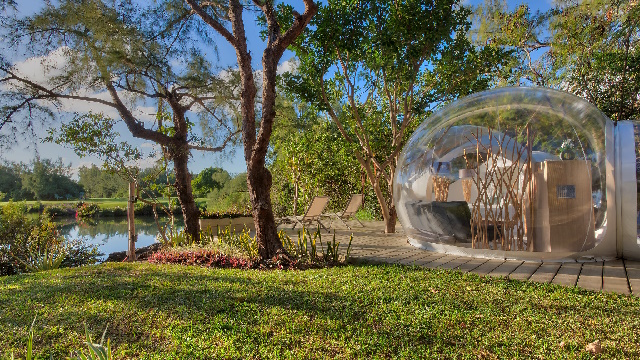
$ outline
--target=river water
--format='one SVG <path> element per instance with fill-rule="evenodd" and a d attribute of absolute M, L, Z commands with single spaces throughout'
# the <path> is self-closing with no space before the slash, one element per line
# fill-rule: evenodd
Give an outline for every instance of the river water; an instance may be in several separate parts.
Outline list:
<path fill-rule="evenodd" d="M 111 252 L 126 251 L 128 242 L 128 227 L 126 218 L 98 218 L 98 219 L 86 221 L 77 221 L 74 219 L 61 219 L 56 221 L 60 228 L 62 235 L 70 239 L 83 238 L 89 243 L 98 245 L 99 251 L 105 255 L 101 259 L 105 259 Z M 135 221 L 135 226 L 137 235 L 136 248 L 147 246 L 157 242 L 158 229 L 153 217 L 136 216 Z M 175 218 L 175 225 L 180 231 L 183 223 L 181 218 Z M 160 220 L 161 224 L 166 223 L 168 219 L 165 218 Z"/>

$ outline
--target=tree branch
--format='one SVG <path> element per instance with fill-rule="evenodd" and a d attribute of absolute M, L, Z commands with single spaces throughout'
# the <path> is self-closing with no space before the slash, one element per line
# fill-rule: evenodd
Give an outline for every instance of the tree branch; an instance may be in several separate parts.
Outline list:
<path fill-rule="evenodd" d="M 196 14 L 206 23 L 210 26 L 227 40 L 230 44 L 236 48 L 239 44 L 238 39 L 217 20 L 211 16 L 194 0 L 185 0 L 186 3 L 191 7 L 192 11 Z M 210 5 L 210 2 L 206 2 L 202 5 L 205 6 Z"/>

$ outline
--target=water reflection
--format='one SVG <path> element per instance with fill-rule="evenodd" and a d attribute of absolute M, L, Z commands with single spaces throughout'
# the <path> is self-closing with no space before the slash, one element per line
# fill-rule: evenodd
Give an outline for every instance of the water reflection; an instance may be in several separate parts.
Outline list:
<path fill-rule="evenodd" d="M 61 219 L 57 221 L 60 227 L 61 232 L 65 237 L 73 239 L 78 238 L 85 238 L 89 243 L 98 245 L 100 251 L 104 254 L 104 259 L 109 253 L 127 250 L 128 236 L 128 227 L 126 218 L 100 218 L 93 221 L 83 221 L 79 222 L 74 219 Z M 135 226 L 138 237 L 136 244 L 136 248 L 147 246 L 157 242 L 158 229 L 153 217 L 146 217 L 140 216 L 135 218 Z M 183 226 L 182 219 L 176 219 L 175 224 L 180 230 Z M 166 223 L 166 219 L 160 223 L 162 224 Z"/>

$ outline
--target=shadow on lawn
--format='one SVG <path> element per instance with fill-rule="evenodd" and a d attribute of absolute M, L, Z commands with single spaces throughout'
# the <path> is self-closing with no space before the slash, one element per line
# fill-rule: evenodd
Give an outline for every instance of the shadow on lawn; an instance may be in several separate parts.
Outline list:
<path fill-rule="evenodd" d="M 191 316 L 204 316 L 231 311 L 236 308 L 254 304 L 264 310 L 274 307 L 334 318 L 341 316 L 326 304 L 347 304 L 346 299 L 336 293 L 319 291 L 292 289 L 293 286 L 281 285 L 275 277 L 272 282 L 261 277 L 255 280 L 242 271 L 235 274 L 220 274 L 214 271 L 206 274 L 195 273 L 185 266 L 185 272 L 157 272 L 152 269 L 121 271 L 114 269 L 113 273 L 100 271 L 56 277 L 56 282 L 46 278 L 34 279 L 19 287 L 10 290 L 12 299 L 18 303 L 24 303 L 20 307 L 27 311 L 31 308 L 34 314 L 38 308 L 60 305 L 60 316 L 65 312 L 72 312 L 69 301 L 79 305 L 100 302 L 116 302 L 141 311 L 157 310 L 180 316 L 187 313 Z M 0 322 L 7 323 L 10 319 L 4 318 Z M 140 276 L 144 276 L 144 281 L 140 281 Z"/>
<path fill-rule="evenodd" d="M 376 355 L 392 357 L 414 347 L 456 350 L 481 345 L 499 352 L 500 343 L 485 339 L 483 332 L 492 332 L 496 326 L 504 326 L 503 333 L 534 331 L 532 324 L 522 328 L 529 318 L 562 326 L 579 315 L 583 317 L 579 322 L 597 332 L 603 329 L 599 324 L 616 319 L 614 312 L 633 319 L 633 307 L 616 308 L 617 295 L 592 293 L 553 286 L 483 278 L 474 275 L 394 265 L 373 265 L 363 263 L 332 271 L 271 271 L 207 269 L 193 266 L 113 265 L 71 270 L 67 272 L 18 276 L 3 280 L 0 301 L 7 304 L 0 312 L 0 329 L 6 330 L 18 327 L 28 327 L 35 313 L 49 314 L 38 318 L 42 329 L 62 325 L 81 334 L 84 320 L 92 330 L 101 330 L 109 322 L 108 335 L 116 346 L 120 343 L 151 351 L 158 345 L 173 341 L 171 336 L 187 336 L 192 326 L 202 333 L 194 336 L 213 336 L 223 331 L 226 341 L 235 343 L 241 333 L 242 344 L 250 344 L 249 352 L 255 351 L 268 333 L 279 329 L 281 321 L 296 321 L 295 316 L 305 317 L 297 325 L 312 326 L 307 332 L 329 336 L 357 336 L 361 356 Z M 59 335 L 49 333 L 38 340 L 41 346 L 51 346 Z M 341 291 L 342 280 L 360 288 L 355 291 Z M 172 326 L 179 329 L 169 333 L 162 328 Z M 182 343 L 197 346 L 196 339 Z M 468 328 L 460 328 L 459 323 L 466 323 Z M 512 324 L 517 317 L 524 319 Z M 347 328 L 338 331 L 335 326 Z M 274 322 L 270 317 L 280 317 Z"/>

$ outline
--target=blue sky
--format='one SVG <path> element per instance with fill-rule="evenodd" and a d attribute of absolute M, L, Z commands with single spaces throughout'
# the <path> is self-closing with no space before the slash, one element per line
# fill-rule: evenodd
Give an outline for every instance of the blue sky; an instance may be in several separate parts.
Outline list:
<path fill-rule="evenodd" d="M 101 165 L 99 159 L 90 157 L 80 158 L 71 150 L 55 144 L 43 143 L 37 139 L 29 139 L 22 142 L 8 150 L 0 148 L 0 160 L 30 162 L 37 154 L 42 158 L 49 158 L 56 159 L 60 157 L 67 164 L 71 164 L 72 168 L 76 169 L 81 166 L 94 164 Z M 194 152 L 192 158 L 189 163 L 189 167 L 192 172 L 196 173 L 209 166 L 221 167 L 231 173 L 238 173 L 246 171 L 246 166 L 243 158 L 241 149 L 236 149 L 235 153 L 231 154 L 221 155 L 203 152 Z M 253 19 L 245 18 L 245 23 L 247 30 L 248 45 L 253 57 L 253 64 L 255 69 L 259 69 L 261 64 L 261 57 L 264 45 L 258 36 L 258 26 Z M 212 55 L 212 60 L 224 66 L 235 66 L 235 50 L 223 40 L 217 41 L 219 58 L 215 59 Z M 18 0 L 20 14 L 32 14 L 40 8 L 43 2 L 39 0 Z M 514 8 L 523 3 L 528 3 L 533 10 L 546 10 L 552 5 L 551 0 L 532 1 L 508 1 L 509 8 Z M 115 128 L 121 135 L 123 139 L 139 147 L 144 151 L 152 150 L 152 145 L 131 137 L 124 126 Z M 90 110 L 92 105 L 84 104 L 74 104 L 64 108 L 69 111 Z M 26 69 L 32 67 L 38 63 L 37 59 L 14 58 L 13 61 L 21 61 Z M 141 108 L 138 115 L 143 118 L 151 116 L 152 108 Z M 292 53 L 288 52 L 282 57 L 281 65 L 286 67 L 286 61 L 291 59 Z M 468 5 L 476 5 L 482 3 L 482 0 L 466 0 L 462 2 Z M 63 121 L 70 118 L 69 113 L 61 112 L 58 119 Z M 46 133 L 46 127 L 38 127 L 36 132 L 41 135 Z M 144 166 L 150 162 L 138 164 Z"/>

